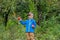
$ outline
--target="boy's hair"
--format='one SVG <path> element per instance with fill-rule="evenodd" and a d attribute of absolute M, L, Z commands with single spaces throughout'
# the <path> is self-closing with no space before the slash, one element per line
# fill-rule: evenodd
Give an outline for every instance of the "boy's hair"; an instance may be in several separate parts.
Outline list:
<path fill-rule="evenodd" d="M 28 16 L 32 15 L 33 17 L 33 13 L 31 11 L 30 13 L 29 11 Z"/>

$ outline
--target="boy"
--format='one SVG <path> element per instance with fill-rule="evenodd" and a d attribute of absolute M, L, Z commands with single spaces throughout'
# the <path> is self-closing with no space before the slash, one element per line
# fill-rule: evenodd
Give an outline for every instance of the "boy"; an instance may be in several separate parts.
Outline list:
<path fill-rule="evenodd" d="M 34 31 L 36 27 L 36 23 L 34 19 L 33 18 L 33 14 L 30 12 L 29 11 L 28 18 L 26 21 L 24 21 L 20 18 L 17 19 L 21 22 L 20 23 L 26 26 L 26 32 L 27 40 L 35 40 L 34 37 Z"/>

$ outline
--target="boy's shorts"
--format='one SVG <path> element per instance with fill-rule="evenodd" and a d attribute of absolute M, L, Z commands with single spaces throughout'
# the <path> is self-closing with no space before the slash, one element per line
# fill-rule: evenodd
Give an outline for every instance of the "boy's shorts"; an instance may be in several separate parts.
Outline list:
<path fill-rule="evenodd" d="M 34 38 L 34 33 L 26 33 L 27 39 L 32 39 L 33 40 Z"/>

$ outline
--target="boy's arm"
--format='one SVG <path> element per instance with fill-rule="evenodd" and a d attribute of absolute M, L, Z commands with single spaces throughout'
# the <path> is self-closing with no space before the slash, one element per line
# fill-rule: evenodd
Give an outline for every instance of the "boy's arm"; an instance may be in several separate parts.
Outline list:
<path fill-rule="evenodd" d="M 20 20 L 20 23 L 23 25 L 27 24 L 26 23 L 26 21 Z"/>
<path fill-rule="evenodd" d="M 36 21 L 34 19 L 32 27 L 36 28 Z"/>

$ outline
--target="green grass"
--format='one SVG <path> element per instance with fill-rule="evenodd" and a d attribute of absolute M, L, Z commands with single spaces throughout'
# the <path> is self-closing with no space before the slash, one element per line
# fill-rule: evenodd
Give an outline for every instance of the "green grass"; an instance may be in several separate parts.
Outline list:
<path fill-rule="evenodd" d="M 50 20 L 42 22 L 40 26 L 37 25 L 35 32 L 35 39 L 38 40 L 60 40 L 60 24 L 59 24 L 52 20 Z M 4 25 L 0 25 L 0 40 L 26 40 L 25 29 L 25 27 L 24 26 L 20 24 L 15 24 L 17 23 L 11 20 L 9 20 L 8 23 L 7 27 L 5 29 Z"/>

